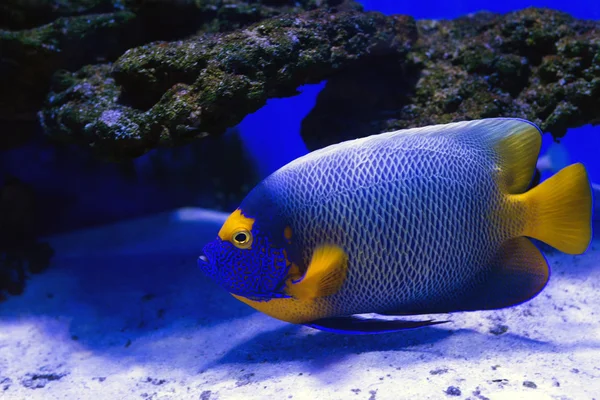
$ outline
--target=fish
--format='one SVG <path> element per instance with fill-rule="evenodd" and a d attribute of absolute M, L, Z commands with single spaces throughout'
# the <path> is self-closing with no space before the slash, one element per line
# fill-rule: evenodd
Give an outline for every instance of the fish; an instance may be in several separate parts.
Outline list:
<path fill-rule="evenodd" d="M 529 301 L 542 291 L 551 276 L 548 262 L 534 241 L 540 241 L 568 254 L 583 254 L 589 247 L 592 235 L 592 192 L 585 165 L 572 163 L 538 185 L 535 181 L 536 164 L 540 151 L 542 131 L 531 121 L 513 118 L 492 118 L 397 130 L 343 142 L 310 152 L 279 168 L 254 187 L 225 221 L 214 240 L 204 245 L 197 264 L 203 273 L 235 298 L 261 312 L 279 320 L 339 334 L 365 334 L 388 333 L 449 322 L 442 319 L 405 319 L 412 316 L 501 309 Z"/>

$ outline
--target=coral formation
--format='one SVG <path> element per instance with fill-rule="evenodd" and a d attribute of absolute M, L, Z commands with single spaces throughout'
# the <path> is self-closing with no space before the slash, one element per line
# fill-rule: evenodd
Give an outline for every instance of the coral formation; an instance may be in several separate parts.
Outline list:
<path fill-rule="evenodd" d="M 284 14 L 227 34 L 203 34 L 172 42 L 161 41 L 130 49 L 113 63 L 87 67 L 74 73 L 63 73 L 56 79 L 42 117 L 46 132 L 55 138 L 92 147 L 102 156 L 115 159 L 137 156 L 154 147 L 177 144 L 208 135 L 221 133 L 264 104 L 268 98 L 294 95 L 296 86 L 329 78 L 315 108 L 303 123 L 303 137 L 311 149 L 338 141 L 388 130 L 455 121 L 500 116 L 522 117 L 538 123 L 543 130 L 559 138 L 569 128 L 598 122 L 597 110 L 600 105 L 600 32 L 598 22 L 577 20 L 567 14 L 546 9 L 531 8 L 502 15 L 483 12 L 451 20 L 414 20 L 410 17 L 357 11 L 352 3 L 296 14 Z"/>
<path fill-rule="evenodd" d="M 483 12 L 451 20 L 417 20 L 419 39 L 403 68 L 379 64 L 332 79 L 322 92 L 315 108 L 304 121 L 302 133 L 307 145 L 313 149 L 342 140 L 397 129 L 489 117 L 508 116 L 529 119 L 558 138 L 564 135 L 567 129 L 598 122 L 598 109 L 600 105 L 600 23 L 596 21 L 582 21 L 560 12 L 544 9 L 529 8 L 504 15 Z M 372 84 L 375 79 L 377 90 L 368 90 Z"/>
<path fill-rule="evenodd" d="M 378 13 L 320 9 L 302 14 L 291 14 L 263 21 L 248 28 L 225 34 L 205 34 L 175 42 L 157 42 L 129 50 L 114 63 L 85 68 L 75 73 L 62 75 L 55 84 L 42 115 L 46 131 L 56 138 L 91 146 L 104 157 L 117 158 L 137 156 L 156 146 L 176 144 L 211 134 L 220 134 L 241 121 L 246 115 L 259 109 L 268 98 L 294 95 L 300 84 L 320 81 L 347 67 L 368 62 L 375 57 L 392 57 L 402 60 L 416 37 L 416 26 L 410 17 L 399 16 L 388 18 Z"/>
<path fill-rule="evenodd" d="M 263 19 L 315 8 L 321 4 L 340 3 L 336 0 L 323 1 L 315 0 L 268 2 L 270 1 L 214 0 L 197 1 L 193 0 L 142 0 L 5 0 L 0 5 L 0 83 L 3 89 L 0 95 L 0 147 L 23 143 L 35 129 L 30 122 L 37 119 L 36 114 L 44 101 L 52 74 L 60 69 L 74 71 L 86 65 L 113 61 L 127 49 L 156 40 L 173 40 L 199 32 L 224 32 L 240 28 Z"/>

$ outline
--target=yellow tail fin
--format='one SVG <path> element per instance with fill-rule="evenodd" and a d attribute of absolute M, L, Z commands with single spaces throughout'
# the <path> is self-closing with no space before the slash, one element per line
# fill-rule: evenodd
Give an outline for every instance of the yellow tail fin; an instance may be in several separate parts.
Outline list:
<path fill-rule="evenodd" d="M 527 214 L 527 220 L 524 235 L 540 240 L 565 253 L 572 254 L 582 254 L 587 248 L 591 240 L 592 230 L 592 191 L 585 167 L 578 163 L 566 167 L 530 191 L 520 195 L 526 204 Z"/>

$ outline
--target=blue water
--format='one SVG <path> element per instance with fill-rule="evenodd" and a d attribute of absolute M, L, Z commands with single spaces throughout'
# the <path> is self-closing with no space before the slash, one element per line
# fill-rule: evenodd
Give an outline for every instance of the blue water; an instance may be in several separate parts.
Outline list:
<path fill-rule="evenodd" d="M 94 160 L 82 149 L 58 149 L 41 139 L 26 146 L 0 153 L 0 185 L 4 174 L 11 174 L 33 185 L 44 202 L 39 207 L 44 220 L 41 230 L 45 233 L 103 223 L 183 206 L 194 206 L 206 204 L 208 177 L 200 153 L 221 150 L 202 141 L 182 149 L 169 149 L 155 150 L 133 161 L 119 165 Z M 297 96 L 269 100 L 263 108 L 247 116 L 232 132 L 238 131 L 248 159 L 243 163 L 260 178 L 308 151 L 300 136 L 301 120 L 310 112 L 326 82 L 302 86 Z M 466 1 L 426 1 L 364 0 L 366 10 L 377 10 L 386 14 L 403 13 L 419 18 L 452 18 L 481 10 L 505 12 L 530 6 L 549 7 L 567 12 L 578 18 L 600 19 L 600 2 L 586 1 L 521 1 L 515 0 L 490 2 Z M 600 144 L 600 128 L 585 127 L 571 130 L 561 142 L 568 152 L 571 162 L 582 162 L 586 164 L 593 181 L 600 182 L 600 159 L 597 155 Z M 550 137 L 545 137 L 543 152 L 548 146 Z M 157 179 L 156 168 L 161 170 L 162 179 Z M 37 160 L 25 164 L 22 160 Z"/>
<path fill-rule="evenodd" d="M 600 19 L 600 2 L 590 0 L 556 1 L 529 0 L 531 1 L 517 0 L 487 1 L 467 0 L 442 1 L 436 0 L 405 1 L 397 0 L 361 0 L 365 10 L 379 11 L 385 14 L 406 14 L 421 19 L 448 19 L 483 10 L 499 13 L 504 13 L 528 7 L 546 7 L 569 13 L 577 18 L 586 19 Z"/>
<path fill-rule="evenodd" d="M 302 120 L 311 110 L 315 106 L 317 96 L 325 86 L 325 82 L 314 85 L 304 85 L 298 89 L 300 94 L 294 97 L 278 99 L 270 99 L 265 106 L 256 112 L 247 116 L 238 126 L 243 144 L 250 155 L 259 174 L 264 177 L 279 167 L 294 159 L 307 153 L 308 151 L 300 135 L 300 129 Z"/>

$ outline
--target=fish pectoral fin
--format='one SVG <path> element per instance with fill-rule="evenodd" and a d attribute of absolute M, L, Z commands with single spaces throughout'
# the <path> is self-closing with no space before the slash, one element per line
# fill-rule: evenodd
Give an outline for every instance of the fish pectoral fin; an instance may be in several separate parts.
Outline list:
<path fill-rule="evenodd" d="M 346 277 L 348 260 L 346 253 L 340 247 L 332 245 L 324 245 L 315 249 L 309 266 L 303 278 L 298 282 L 289 284 L 287 288 L 287 293 L 299 300 L 309 300 L 334 294 L 340 289 Z"/>
<path fill-rule="evenodd" d="M 498 309 L 518 305 L 533 298 L 542 291 L 549 279 L 549 265 L 544 255 L 528 238 L 518 237 L 505 242 L 501 247 L 496 258 L 493 263 L 492 269 L 484 281 L 467 295 L 465 299 L 457 303 L 454 311 L 470 311 Z"/>
<path fill-rule="evenodd" d="M 346 316 L 326 318 L 317 320 L 303 324 L 309 327 L 320 330 L 330 332 L 344 334 L 366 334 L 389 333 L 429 326 L 445 323 L 450 321 L 440 321 L 428 320 L 422 321 L 400 320 L 389 320 L 374 318 L 366 318 L 353 315 L 354 316 Z"/>

